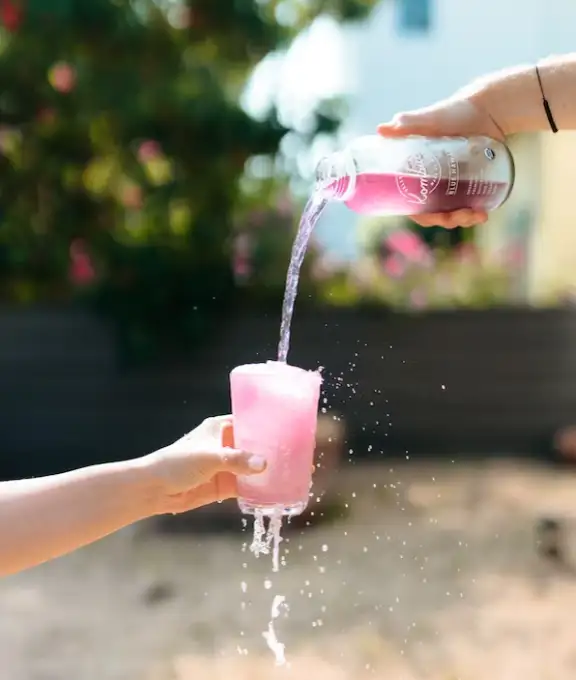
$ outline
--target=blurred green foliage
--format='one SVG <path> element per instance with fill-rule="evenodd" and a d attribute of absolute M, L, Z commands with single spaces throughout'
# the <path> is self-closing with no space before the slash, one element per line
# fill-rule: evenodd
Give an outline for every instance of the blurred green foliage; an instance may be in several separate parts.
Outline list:
<path fill-rule="evenodd" d="M 265 120 L 253 120 L 239 105 L 239 97 L 254 66 L 268 53 L 282 48 L 319 14 L 328 13 L 348 20 L 362 17 L 371 4 L 360 0 L 189 0 L 185 2 L 137 0 L 4 0 L 1 11 L 4 24 L 0 37 L 0 299 L 23 302 L 65 299 L 76 290 L 116 323 L 126 356 L 139 360 L 153 357 L 165 348 L 190 347 L 238 302 L 238 284 L 231 267 L 235 225 L 247 206 L 268 208 L 275 195 L 252 185 L 248 198 L 242 181 L 248 159 L 255 156 L 276 157 L 285 133 L 273 109 Z M 309 136 L 336 128 L 338 121 L 319 111 Z M 286 244 L 290 244 L 292 230 L 285 228 Z M 264 276 L 262 286 L 272 285 Z"/>
<path fill-rule="evenodd" d="M 298 202 L 294 202 L 285 188 L 279 187 L 277 183 L 271 182 L 269 187 L 273 193 L 268 207 L 252 207 L 240 214 L 237 226 L 233 262 L 238 282 L 242 284 L 243 300 L 245 304 L 272 307 L 280 314 L 286 279 L 287 267 L 289 262 L 295 231 L 303 206 Z M 321 255 L 320 250 L 311 237 L 300 273 L 298 293 L 298 306 L 304 304 L 317 296 L 319 289 L 314 273 L 315 265 Z"/>

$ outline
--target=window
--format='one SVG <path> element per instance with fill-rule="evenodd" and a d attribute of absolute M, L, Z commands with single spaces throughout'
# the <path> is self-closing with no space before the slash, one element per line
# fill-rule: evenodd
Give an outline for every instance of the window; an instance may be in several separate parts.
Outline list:
<path fill-rule="evenodd" d="M 402 33 L 424 33 L 429 31 L 431 26 L 431 4 L 432 0 L 396 0 L 396 4 L 399 28 Z"/>

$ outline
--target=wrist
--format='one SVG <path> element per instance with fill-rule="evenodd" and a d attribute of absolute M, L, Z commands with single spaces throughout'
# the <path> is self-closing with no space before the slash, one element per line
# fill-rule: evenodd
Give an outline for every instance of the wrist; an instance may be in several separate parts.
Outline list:
<path fill-rule="evenodd" d="M 505 136 L 522 133 L 542 131 L 548 129 L 548 124 L 542 104 L 542 98 L 535 67 L 530 65 L 518 67 L 489 75 L 477 82 L 470 92 L 469 96 L 471 101 L 489 115 Z"/>
<path fill-rule="evenodd" d="M 149 454 L 140 458 L 117 464 L 124 466 L 125 476 L 126 494 L 134 499 L 136 515 L 141 519 L 165 513 L 163 501 L 165 494 L 161 477 L 157 469 L 157 463 L 154 457 Z"/>

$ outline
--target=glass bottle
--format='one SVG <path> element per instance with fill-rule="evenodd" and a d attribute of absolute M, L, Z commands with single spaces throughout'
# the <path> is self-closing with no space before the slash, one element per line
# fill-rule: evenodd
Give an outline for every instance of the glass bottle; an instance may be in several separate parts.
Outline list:
<path fill-rule="evenodd" d="M 424 213 L 448 212 L 465 208 L 490 211 L 502 205 L 510 194 L 514 180 L 514 161 L 506 144 L 487 137 L 448 137 L 432 138 L 416 136 L 401 138 L 386 138 L 376 134 L 355 139 L 341 151 L 326 157 L 319 162 L 316 171 L 317 190 L 327 199 L 344 202 L 351 210 L 364 215 L 413 215 Z"/>

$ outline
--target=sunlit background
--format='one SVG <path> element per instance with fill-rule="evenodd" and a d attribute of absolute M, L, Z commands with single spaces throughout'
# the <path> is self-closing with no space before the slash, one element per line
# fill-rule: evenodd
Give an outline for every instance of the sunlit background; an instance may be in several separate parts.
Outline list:
<path fill-rule="evenodd" d="M 252 525 L 242 522 L 234 501 L 178 517 L 149 520 L 60 560 L 0 581 L 0 675 L 7 680 L 273 680 L 277 678 L 435 680 L 569 680 L 576 671 L 573 624 L 576 601 L 576 488 L 573 465 L 576 454 L 576 285 L 573 195 L 576 133 L 517 136 L 508 141 L 516 161 L 515 191 L 485 226 L 464 230 L 420 229 L 404 218 L 365 219 L 334 202 L 317 225 L 303 266 L 293 326 L 290 362 L 308 368 L 324 367 L 313 494 L 308 512 L 285 529 L 280 574 L 247 550 Z M 144 454 L 174 440 L 209 416 L 230 411 L 228 375 L 233 366 L 275 357 L 286 272 L 296 228 L 320 158 L 401 111 L 431 104 L 488 71 L 573 50 L 576 6 L 571 0 L 158 0 L 1 0 L 0 13 L 0 475 L 5 479 L 34 476 Z M 289 607 L 275 623 L 291 666 L 278 668 L 264 640 L 275 595 L 285 596 Z"/>

